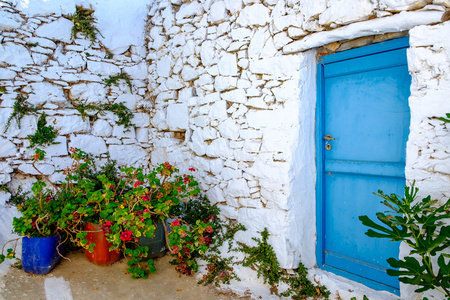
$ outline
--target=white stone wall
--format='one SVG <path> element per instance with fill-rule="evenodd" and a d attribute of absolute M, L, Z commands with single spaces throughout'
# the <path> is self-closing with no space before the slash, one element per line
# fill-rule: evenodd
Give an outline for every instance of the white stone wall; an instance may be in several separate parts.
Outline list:
<path fill-rule="evenodd" d="M 315 164 L 314 141 L 316 48 L 326 44 L 383 34 L 394 34 L 411 30 L 410 69 L 413 76 L 411 107 L 413 117 L 408 145 L 407 180 L 416 180 L 423 193 L 443 197 L 449 193 L 445 159 L 447 129 L 442 123 L 431 117 L 445 114 L 448 101 L 442 96 L 448 94 L 448 46 L 441 38 L 449 34 L 447 23 L 428 27 L 423 25 L 441 23 L 442 14 L 450 5 L 449 1 L 414 0 L 396 1 L 380 0 L 312 1 L 259 1 L 226 0 L 222 1 L 161 1 L 152 6 L 149 16 L 149 54 L 147 58 L 152 60 L 149 77 L 149 90 L 153 90 L 158 112 L 151 122 L 162 131 L 185 131 L 185 155 L 190 158 L 190 165 L 199 169 L 198 176 L 211 201 L 220 205 L 224 217 L 238 220 L 249 229 L 236 235 L 239 241 L 252 243 L 251 238 L 268 226 L 272 242 L 282 267 L 293 268 L 301 261 L 312 269 L 315 264 Z M 365 294 L 374 299 L 392 299 L 396 297 L 382 292 L 376 292 L 321 270 L 311 269 L 316 278 L 329 287 L 335 297 L 340 294 L 345 299 Z M 426 95 L 432 99 L 440 110 L 414 119 L 418 107 L 413 105 L 414 99 Z M 442 152 L 436 168 L 424 169 L 430 165 L 431 156 L 423 157 L 423 164 L 413 153 L 433 144 Z M 402 298 L 413 299 L 410 288 L 402 286 Z M 171 144 L 157 150 L 165 154 L 172 151 Z M 256 282 L 241 283 L 241 291 Z M 414 87 L 419 82 L 421 93 L 415 92 Z M 434 134 L 443 138 L 428 139 Z M 440 127 L 439 133 L 430 133 L 436 128 Z M 435 188 L 440 188 L 441 194 L 436 194 Z M 434 97 L 438 89 L 440 94 Z"/>
<path fill-rule="evenodd" d="M 182 170 L 192 167 L 198 169 L 196 175 L 210 200 L 221 208 L 223 217 L 241 222 L 249 230 L 237 233 L 237 240 L 247 243 L 267 226 L 282 268 L 295 268 L 301 260 L 310 269 L 314 277 L 331 290 L 334 298 L 348 299 L 368 295 L 370 299 L 394 299 L 392 295 L 374 291 L 315 268 L 315 179 L 314 126 L 316 93 L 315 78 L 317 48 L 328 44 L 327 49 L 336 49 L 341 42 L 358 38 L 409 31 L 411 47 L 408 52 L 409 68 L 413 77 L 411 92 L 411 134 L 408 142 L 406 175 L 409 181 L 416 180 L 423 195 L 431 194 L 442 199 L 449 196 L 448 127 L 434 117 L 450 112 L 448 99 L 450 54 L 449 22 L 442 23 L 441 18 L 450 0 L 283 0 L 157 1 L 148 7 L 146 46 L 118 44 L 112 30 L 94 46 L 82 39 L 70 40 L 70 22 L 59 13 L 38 13 L 39 5 L 32 6 L 33 14 L 25 15 L 16 4 L 0 0 L 0 86 L 5 86 L 8 92 L 0 96 L 0 129 L 4 127 L 18 93 L 28 94 L 30 103 L 39 104 L 47 101 L 42 110 L 48 114 L 47 120 L 59 129 L 58 144 L 47 148 L 48 157 L 40 167 L 55 180 L 60 179 L 54 171 L 62 169 L 68 162 L 68 147 L 78 147 L 95 154 L 108 154 L 122 164 L 151 165 L 166 161 L 174 163 Z M 11 188 L 32 183 L 35 172 L 30 166 L 31 153 L 24 138 L 36 129 L 37 116 L 24 116 L 20 131 L 14 122 L 6 133 L 0 132 L 0 180 Z M 122 101 L 135 112 L 135 129 L 125 133 L 109 112 L 94 122 L 84 121 L 68 101 L 77 98 L 93 103 Z M 238 269 L 245 281 L 232 287 L 241 293 L 250 287 L 254 295 L 269 299 L 267 287 L 249 270 Z M 133 89 L 131 93 L 125 83 L 105 88 L 101 79 L 125 70 L 132 77 Z M 415 299 L 410 287 L 402 287 L 402 299 Z M 105 44 L 112 48 L 113 57 L 108 59 Z M 38 47 L 31 47 L 26 43 L 37 43 Z M 98 28 L 107 28 L 104 22 Z"/>

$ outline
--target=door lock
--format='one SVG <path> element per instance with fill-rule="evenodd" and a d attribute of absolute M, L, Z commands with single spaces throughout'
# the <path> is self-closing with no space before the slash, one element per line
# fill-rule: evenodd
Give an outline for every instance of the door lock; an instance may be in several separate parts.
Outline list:
<path fill-rule="evenodd" d="M 332 148 L 330 144 L 328 144 L 325 146 L 326 150 L 331 150 L 331 148 Z"/>
<path fill-rule="evenodd" d="M 327 134 L 327 135 L 322 138 L 326 140 L 328 141 L 333 140 L 335 140 L 335 138 L 334 138 L 329 134 Z"/>

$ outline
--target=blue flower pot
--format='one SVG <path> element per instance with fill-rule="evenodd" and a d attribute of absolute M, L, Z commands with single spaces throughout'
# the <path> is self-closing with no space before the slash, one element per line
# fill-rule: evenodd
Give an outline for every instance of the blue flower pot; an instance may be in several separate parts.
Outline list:
<path fill-rule="evenodd" d="M 49 273 L 56 265 L 60 261 L 61 257 L 58 252 L 57 248 L 60 242 L 60 235 L 56 235 L 52 237 L 24 237 L 22 240 L 22 265 L 25 272 L 43 275 Z"/>

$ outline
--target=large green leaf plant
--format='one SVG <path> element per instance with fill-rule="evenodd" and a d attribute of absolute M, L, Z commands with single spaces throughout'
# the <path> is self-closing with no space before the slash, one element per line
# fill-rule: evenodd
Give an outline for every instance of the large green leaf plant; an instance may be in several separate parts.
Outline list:
<path fill-rule="evenodd" d="M 450 266 L 448 250 L 450 243 L 450 198 L 444 205 L 439 205 L 438 200 L 433 200 L 428 196 L 420 201 L 416 201 L 418 189 L 413 186 L 405 188 L 405 197 L 403 198 L 395 194 L 386 195 L 380 190 L 377 195 L 384 199 L 382 203 L 391 209 L 385 213 L 379 212 L 376 215 L 381 224 L 375 222 L 365 215 L 359 217 L 363 224 L 371 228 L 366 233 L 369 237 L 382 238 L 388 238 L 392 241 L 402 241 L 410 247 L 410 253 L 402 259 L 390 258 L 387 261 L 393 269 L 388 269 L 387 274 L 393 276 L 399 276 L 399 280 L 404 283 L 419 286 L 414 292 L 418 293 L 433 289 L 437 290 L 450 299 Z"/>

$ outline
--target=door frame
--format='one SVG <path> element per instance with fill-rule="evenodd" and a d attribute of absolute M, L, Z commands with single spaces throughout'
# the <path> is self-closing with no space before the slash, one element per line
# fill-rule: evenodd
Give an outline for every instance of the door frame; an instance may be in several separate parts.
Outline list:
<path fill-rule="evenodd" d="M 322 168 L 324 161 L 324 155 L 325 151 L 317 149 L 322 144 L 323 124 L 321 121 L 324 117 L 324 111 L 323 107 L 324 97 L 324 67 L 325 63 L 342 61 L 372 54 L 390 51 L 405 48 L 409 48 L 409 37 L 405 37 L 397 39 L 386 41 L 379 43 L 361 47 L 337 53 L 319 57 L 317 64 L 317 72 L 316 76 L 317 88 L 315 132 L 316 170 L 316 230 L 317 234 L 316 251 L 315 250 L 317 266 L 322 269 L 344 277 L 351 280 L 359 282 L 369 287 L 379 290 L 384 290 L 399 295 L 401 290 L 378 283 L 364 278 L 335 268 L 330 266 L 324 265 L 324 256 L 323 249 L 325 242 L 325 238 L 323 233 L 325 221 L 323 217 L 325 208 L 323 204 L 324 188 L 325 188 L 323 183 L 324 179 Z"/>

